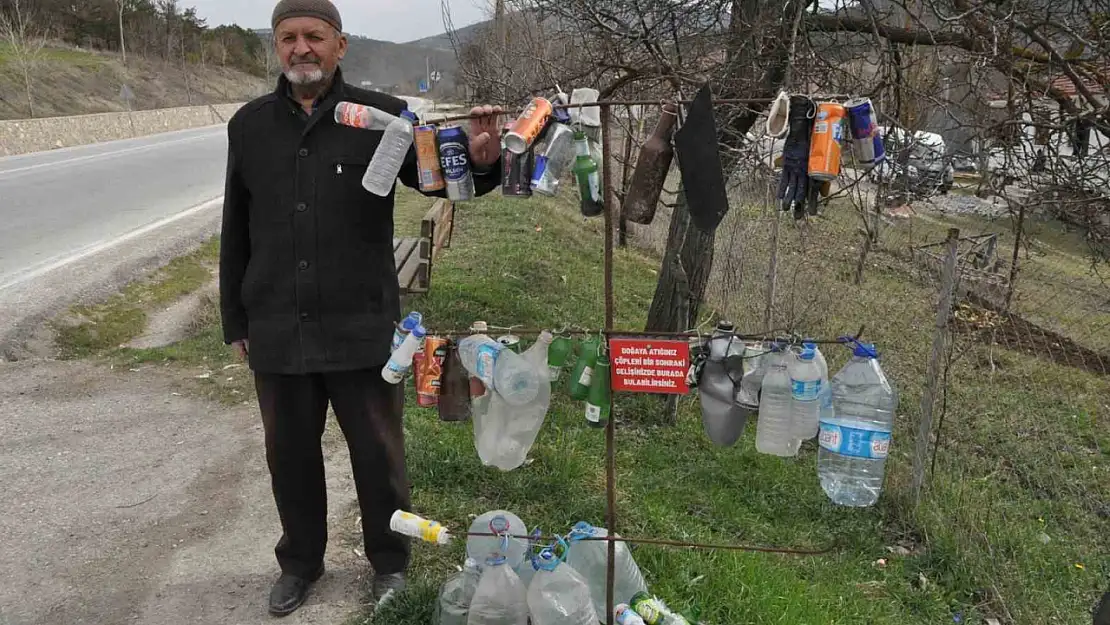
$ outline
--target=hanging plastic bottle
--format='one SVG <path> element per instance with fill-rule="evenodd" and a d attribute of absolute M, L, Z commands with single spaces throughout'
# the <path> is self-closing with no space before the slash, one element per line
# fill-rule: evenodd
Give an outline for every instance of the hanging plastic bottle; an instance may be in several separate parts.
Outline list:
<path fill-rule="evenodd" d="M 589 141 L 585 133 L 580 130 L 574 133 L 574 140 L 577 157 L 573 169 L 578 185 L 580 193 L 580 211 L 586 218 L 603 214 L 604 208 L 598 164 L 591 155 Z"/>
<path fill-rule="evenodd" d="M 558 382 L 561 377 L 562 371 L 574 348 L 574 342 L 572 338 L 568 336 L 559 336 L 554 339 L 548 351 L 548 356 L 549 376 L 552 384 Z"/>
<path fill-rule="evenodd" d="M 874 505 L 881 493 L 886 462 L 891 444 L 895 410 L 898 404 L 897 393 L 880 366 L 875 345 L 856 343 L 852 360 L 834 376 L 831 383 L 835 416 L 821 421 L 819 438 L 818 473 L 822 488 L 834 503 L 847 506 L 864 507 Z"/>
<path fill-rule="evenodd" d="M 414 311 L 408 314 L 395 329 L 392 340 L 391 347 L 391 352 L 395 351 L 402 343 L 407 335 L 416 327 L 423 323 L 423 316 L 420 312 Z"/>
<path fill-rule="evenodd" d="M 468 612 L 467 625 L 527 625 L 529 613 L 526 590 L 516 572 L 506 562 L 504 557 L 487 559 L 485 568 L 480 579 Z"/>
<path fill-rule="evenodd" d="M 389 526 L 391 530 L 402 535 L 420 539 L 429 543 L 441 545 L 449 544 L 451 537 L 445 526 L 435 521 L 421 517 L 412 513 L 397 509 L 391 517 Z"/>
<path fill-rule="evenodd" d="M 744 355 L 744 343 L 735 337 L 735 327 L 727 321 L 722 321 L 718 325 L 709 342 L 709 355 L 704 364 L 698 386 L 702 415 L 703 426 L 707 435 L 713 443 L 722 446 L 732 446 L 740 439 L 746 426 L 747 414 L 743 407 L 736 402 L 736 385 L 730 372 L 730 357 Z"/>
<path fill-rule="evenodd" d="M 519 354 L 507 349 L 497 341 L 484 334 L 479 334 L 464 338 L 459 345 L 459 354 L 466 369 L 489 389 L 496 390 L 507 403 L 518 406 L 534 401 L 540 387 L 539 379 L 534 368 L 525 363 Z"/>
<path fill-rule="evenodd" d="M 611 382 L 611 365 L 608 355 L 600 354 L 597 359 L 591 374 L 591 382 L 586 405 L 586 416 L 587 424 L 596 428 L 602 428 L 606 426 L 610 418 L 612 401 Z"/>
<path fill-rule="evenodd" d="M 799 443 L 816 437 L 819 427 L 819 419 L 822 377 L 819 365 L 816 360 L 816 350 L 804 346 L 801 353 L 790 359 L 788 368 L 791 384 L 791 411 L 793 415 L 793 436 Z"/>
<path fill-rule="evenodd" d="M 385 381 L 391 384 L 399 384 L 411 369 L 414 356 L 422 344 L 426 335 L 425 329 L 421 326 L 417 326 L 409 334 L 398 349 L 394 351 L 389 360 L 382 370 L 382 376 Z"/>
<path fill-rule="evenodd" d="M 467 557 L 479 562 L 484 562 L 491 558 L 504 557 L 511 568 L 517 568 L 523 561 L 528 545 L 527 540 L 519 537 L 527 535 L 527 529 L 524 522 L 514 513 L 503 510 L 493 510 L 478 516 L 471 525 L 467 534 L 483 533 L 496 535 L 492 536 L 482 536 L 468 535 L 466 546 Z"/>
<path fill-rule="evenodd" d="M 586 400 L 588 396 L 593 374 L 593 369 L 596 364 L 602 340 L 597 336 L 589 336 L 581 343 L 577 361 L 569 380 L 569 393 L 572 398 L 579 401 Z"/>
<path fill-rule="evenodd" d="M 434 625 L 467 625 L 469 609 L 481 577 L 481 570 L 477 562 L 468 557 L 463 565 L 463 570 L 446 581 L 441 587 L 434 620 Z"/>
<path fill-rule="evenodd" d="M 751 345 L 745 345 L 745 370 L 739 386 L 736 398 L 736 402 L 748 410 L 748 414 L 758 411 L 760 394 L 763 379 L 766 373 L 767 360 L 764 356 L 771 350 L 768 345 L 761 343 L 756 343 Z"/>
<path fill-rule="evenodd" d="M 571 566 L 585 579 L 590 589 L 595 611 L 602 615 L 606 614 L 607 584 L 608 541 L 587 539 L 608 537 L 607 529 L 593 526 L 583 521 L 576 524 L 570 533 L 566 561 Z M 631 603 L 634 596 L 647 590 L 646 582 L 626 543 L 617 540 L 615 550 L 615 569 L 614 604 Z"/>
<path fill-rule="evenodd" d="M 562 562 L 548 547 L 534 558 L 533 565 L 536 571 L 527 593 L 528 605 L 532 619 L 532 625 L 597 625 L 599 619 L 591 599 L 591 592 L 582 576 L 569 565 Z"/>
<path fill-rule="evenodd" d="M 815 360 L 821 372 L 821 388 L 819 398 L 819 421 L 831 419 L 834 413 L 833 406 L 831 384 L 827 362 L 823 353 L 819 348 L 816 343 L 810 342 L 805 342 L 802 347 L 814 349 L 815 355 Z"/>
<path fill-rule="evenodd" d="M 761 384 L 759 416 L 757 426 L 756 449 L 761 453 L 785 457 L 790 457 L 796 455 L 798 448 L 793 435 L 791 404 L 791 386 L 786 359 L 789 355 L 788 346 L 777 342 L 772 347 L 772 352 L 763 356 L 767 359 L 767 370 Z"/>
<path fill-rule="evenodd" d="M 414 136 L 413 122 L 417 119 L 410 111 L 404 110 L 399 117 L 395 117 L 386 128 L 363 178 L 363 185 L 369 192 L 382 197 L 388 196 L 394 189 L 400 170 L 409 151 L 413 144 Z"/>

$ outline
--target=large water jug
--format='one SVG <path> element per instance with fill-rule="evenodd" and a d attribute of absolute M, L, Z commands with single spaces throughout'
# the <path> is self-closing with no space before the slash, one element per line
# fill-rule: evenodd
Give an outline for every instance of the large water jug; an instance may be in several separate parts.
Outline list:
<path fill-rule="evenodd" d="M 840 505 L 862 507 L 873 505 L 879 497 L 883 483 L 885 464 L 890 448 L 895 411 L 898 403 L 897 394 L 881 368 L 874 344 L 856 344 L 852 360 L 831 380 L 834 415 L 821 421 L 818 456 L 818 474 L 823 489 L 832 501 Z"/>
<path fill-rule="evenodd" d="M 595 612 L 600 615 L 606 615 L 607 584 L 608 541 L 585 539 L 607 537 L 609 532 L 604 528 L 594 527 L 585 522 L 578 522 L 569 534 L 569 546 L 566 562 L 578 572 L 586 581 L 592 595 Z M 647 590 L 646 582 L 626 543 L 617 540 L 615 551 L 615 569 L 614 604 L 629 603 L 636 594 Z"/>
<path fill-rule="evenodd" d="M 759 416 L 757 425 L 756 448 L 761 453 L 785 457 L 795 456 L 798 450 L 798 441 L 794 438 L 791 405 L 792 392 L 790 378 L 787 368 L 787 359 L 791 354 L 787 346 L 777 342 L 771 347 L 771 352 L 763 356 L 766 363 L 766 372 L 761 383 Z"/>
<path fill-rule="evenodd" d="M 735 337 L 734 325 L 721 321 L 708 344 L 709 356 L 704 364 L 698 385 L 702 414 L 703 426 L 707 435 L 712 442 L 721 446 L 733 446 L 742 435 L 747 422 L 748 412 L 736 402 L 737 393 L 737 383 L 743 375 L 742 363 L 733 374 L 729 359 L 734 356 L 744 356 L 744 343 Z"/>
<path fill-rule="evenodd" d="M 441 588 L 434 620 L 435 625 L 467 625 L 469 608 L 477 589 L 481 575 L 481 570 L 476 562 L 468 557 L 462 571 L 445 582 Z"/>
<path fill-rule="evenodd" d="M 514 406 L 521 406 L 534 400 L 541 386 L 536 368 L 524 361 L 522 357 L 495 340 L 484 334 L 479 334 L 465 337 L 459 344 L 459 353 L 465 367 L 471 375 L 481 380 L 487 388 L 497 391 L 505 401 Z"/>
<path fill-rule="evenodd" d="M 527 535 L 528 531 L 523 521 L 514 513 L 503 510 L 493 510 L 479 516 L 472 522 L 468 534 L 480 533 L 497 534 L 497 536 L 468 536 L 466 547 L 467 557 L 479 563 L 485 562 L 490 558 L 504 557 L 511 568 L 518 568 L 523 560 L 528 547 Z"/>
<path fill-rule="evenodd" d="M 516 572 L 508 565 L 502 556 L 487 561 L 469 609 L 467 621 L 467 625 L 527 625 L 529 613 L 526 590 Z"/>
<path fill-rule="evenodd" d="M 793 436 L 799 442 L 812 439 L 818 435 L 822 377 L 819 364 L 816 359 L 816 351 L 807 347 L 794 358 L 789 359 L 788 371 L 790 375 L 792 395 L 791 400 L 791 411 L 793 415 Z"/>
<path fill-rule="evenodd" d="M 581 575 L 571 566 L 562 562 L 549 549 L 545 549 L 535 558 L 534 565 L 536 571 L 527 593 L 528 606 L 531 613 L 532 625 L 597 625 L 599 620 L 592 601 L 590 589 Z"/>
<path fill-rule="evenodd" d="M 400 170 L 409 151 L 413 144 L 414 135 L 413 124 L 416 116 L 406 109 L 400 117 L 394 117 L 387 126 L 370 162 L 363 179 L 363 185 L 366 190 L 378 196 L 388 196 L 394 189 Z"/>
<path fill-rule="evenodd" d="M 489 451 L 484 451 L 483 461 L 504 471 L 510 471 L 522 466 L 543 424 L 550 405 L 551 394 L 550 371 L 548 364 L 548 349 L 554 337 L 545 330 L 531 347 L 522 355 L 521 360 L 530 368 L 540 384 L 533 399 L 525 404 L 513 406 L 497 391 L 491 399 L 489 410 L 490 420 L 501 428 L 495 439 L 486 443 Z"/>

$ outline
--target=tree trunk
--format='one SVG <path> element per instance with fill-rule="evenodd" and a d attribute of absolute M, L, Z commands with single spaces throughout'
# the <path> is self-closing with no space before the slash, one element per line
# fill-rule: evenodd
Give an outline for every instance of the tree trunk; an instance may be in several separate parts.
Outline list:
<path fill-rule="evenodd" d="M 29 59 L 24 59 L 22 63 L 21 62 L 28 107 L 29 115 L 30 119 L 35 117 L 35 111 L 32 90 L 32 83 Z"/>
<path fill-rule="evenodd" d="M 684 189 L 680 186 L 673 212 L 663 260 L 653 300 L 650 308 L 646 327 L 648 331 L 677 332 L 687 329 L 689 322 L 690 281 L 683 260 L 685 254 L 685 241 L 691 228 L 690 217 L 686 204 Z"/>

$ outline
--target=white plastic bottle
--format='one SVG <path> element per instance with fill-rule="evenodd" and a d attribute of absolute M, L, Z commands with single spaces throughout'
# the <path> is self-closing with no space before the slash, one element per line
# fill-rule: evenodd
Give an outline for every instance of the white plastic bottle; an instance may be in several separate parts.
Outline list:
<path fill-rule="evenodd" d="M 562 563 L 549 549 L 544 549 L 535 559 L 535 575 L 528 589 L 527 597 L 533 625 L 597 625 L 599 620 L 591 599 L 591 591 L 582 577 L 571 565 Z"/>
<path fill-rule="evenodd" d="M 607 584 L 608 542 L 603 540 L 586 540 L 590 538 L 602 538 L 609 535 L 606 529 L 593 526 L 583 521 L 576 524 L 569 535 L 569 548 L 566 560 L 586 581 L 591 593 L 596 614 L 606 615 Z M 617 541 L 615 551 L 615 569 L 614 604 L 629 603 L 636 594 L 647 590 L 646 582 L 626 543 Z"/>
<path fill-rule="evenodd" d="M 502 556 L 487 561 L 469 609 L 467 621 L 468 625 L 527 625 L 529 614 L 526 591 L 518 575 L 505 561 Z"/>
<path fill-rule="evenodd" d="M 415 116 L 407 110 L 390 121 L 374 154 L 363 178 L 363 187 L 373 194 L 384 197 L 389 195 L 395 187 L 397 178 L 406 157 L 413 144 L 414 135 L 413 124 Z"/>
<path fill-rule="evenodd" d="M 421 313 L 414 311 L 409 313 L 395 329 L 391 345 L 391 352 L 396 350 L 403 342 L 405 337 L 416 327 L 422 324 L 423 318 Z"/>
<path fill-rule="evenodd" d="M 508 535 L 507 539 L 496 536 L 468 536 L 466 546 L 467 557 L 477 562 L 484 562 L 491 558 L 504 557 L 511 568 L 517 568 L 524 561 L 528 543 L 527 538 L 518 538 L 529 534 L 523 521 L 514 513 L 503 510 L 494 510 L 482 514 L 473 521 L 469 529 L 469 533 L 484 533 Z"/>
<path fill-rule="evenodd" d="M 856 344 L 853 358 L 831 381 L 835 415 L 831 418 L 822 420 L 820 428 L 818 458 L 818 475 L 823 489 L 833 502 L 841 505 L 859 507 L 871 506 L 877 501 L 882 488 L 886 460 L 889 452 L 895 412 L 898 402 L 897 394 L 880 366 L 874 344 Z"/>
<path fill-rule="evenodd" d="M 819 365 L 816 360 L 816 351 L 809 348 L 803 348 L 802 352 L 790 361 L 788 368 L 790 374 L 792 395 L 791 400 L 791 411 L 793 415 L 793 437 L 799 443 L 816 437 L 819 429 L 819 418 L 822 376 Z"/>
<path fill-rule="evenodd" d="M 434 620 L 434 625 L 467 625 L 469 609 L 479 583 L 481 575 L 481 569 L 473 559 L 467 558 L 462 571 L 449 579 L 441 587 Z"/>
<path fill-rule="evenodd" d="M 525 362 L 522 357 L 488 336 L 481 334 L 464 338 L 459 345 L 459 354 L 465 368 L 475 377 L 479 378 L 487 387 L 496 391 L 511 405 L 520 406 L 534 400 L 541 386 L 536 370 Z"/>
<path fill-rule="evenodd" d="M 793 434 L 791 406 L 791 386 L 786 359 L 789 355 L 788 347 L 782 344 L 774 344 L 770 353 L 763 356 L 766 360 L 766 372 L 761 384 L 759 416 L 757 425 L 756 448 L 761 453 L 785 457 L 791 457 L 797 454 L 797 447 Z"/>
<path fill-rule="evenodd" d="M 427 331 L 421 326 L 417 326 L 405 339 L 400 347 L 394 351 L 389 360 L 382 370 L 382 376 L 385 381 L 391 384 L 400 384 L 411 368 L 414 356 L 423 344 Z"/>

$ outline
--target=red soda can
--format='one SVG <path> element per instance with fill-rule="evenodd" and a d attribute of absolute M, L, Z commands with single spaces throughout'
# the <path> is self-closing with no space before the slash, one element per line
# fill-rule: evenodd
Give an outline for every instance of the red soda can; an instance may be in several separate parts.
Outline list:
<path fill-rule="evenodd" d="M 448 345 L 447 339 L 440 337 L 426 337 L 423 356 L 419 365 L 414 365 L 418 372 L 416 387 L 418 405 L 422 407 L 432 407 L 438 404 L 442 383 L 443 364 L 447 355 Z"/>
<path fill-rule="evenodd" d="M 522 154 L 532 145 L 544 129 L 554 110 L 551 102 L 544 98 L 535 98 L 524 110 L 513 125 L 512 129 L 505 135 L 505 145 L 513 154 Z"/>

